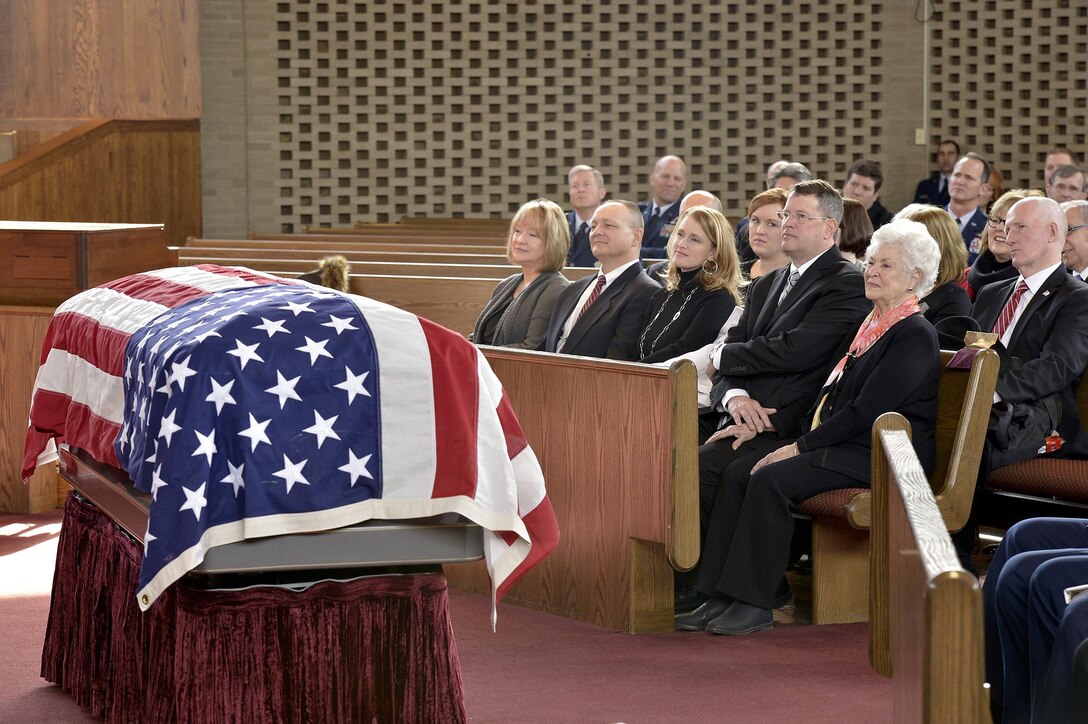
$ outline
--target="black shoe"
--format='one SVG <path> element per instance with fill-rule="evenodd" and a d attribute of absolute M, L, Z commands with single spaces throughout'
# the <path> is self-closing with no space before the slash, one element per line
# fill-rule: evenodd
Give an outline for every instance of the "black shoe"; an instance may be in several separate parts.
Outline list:
<path fill-rule="evenodd" d="M 732 605 L 724 612 L 706 624 L 705 630 L 716 634 L 729 635 L 740 635 L 773 628 L 773 611 L 769 609 L 764 609 L 735 600 Z"/>
<path fill-rule="evenodd" d="M 679 591 L 675 596 L 674 603 L 674 614 L 687 613 L 696 609 L 706 601 L 708 597 L 697 590 L 693 588 Z"/>
<path fill-rule="evenodd" d="M 793 596 L 787 579 L 784 576 L 775 592 L 775 596 L 773 600 L 772 608 L 776 609 L 781 608 L 793 603 Z"/>
<path fill-rule="evenodd" d="M 692 612 L 674 615 L 675 629 L 685 631 L 704 631 L 709 622 L 724 613 L 730 604 L 724 600 L 710 598 Z"/>

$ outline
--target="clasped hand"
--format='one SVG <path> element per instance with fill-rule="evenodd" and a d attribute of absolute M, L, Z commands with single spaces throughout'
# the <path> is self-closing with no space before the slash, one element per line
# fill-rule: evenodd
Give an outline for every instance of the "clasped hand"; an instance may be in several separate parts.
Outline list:
<path fill-rule="evenodd" d="M 774 428 L 768 416 L 777 412 L 776 408 L 763 407 L 755 400 L 747 396 L 739 395 L 729 400 L 728 410 L 734 421 L 749 428 L 753 433 L 761 433 Z"/>

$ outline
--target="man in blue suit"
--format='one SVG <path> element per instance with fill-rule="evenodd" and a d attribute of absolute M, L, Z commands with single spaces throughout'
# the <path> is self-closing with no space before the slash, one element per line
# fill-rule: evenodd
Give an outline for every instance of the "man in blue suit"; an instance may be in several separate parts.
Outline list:
<path fill-rule="evenodd" d="M 679 156 L 668 155 L 658 159 L 649 178 L 652 189 L 652 197 L 638 205 L 643 215 L 644 227 L 641 252 L 641 258 L 664 258 L 666 254 L 665 248 L 679 214 L 680 201 L 686 187 L 686 164 Z"/>
<path fill-rule="evenodd" d="M 938 171 L 918 183 L 914 199 L 915 203 L 920 203 L 945 207 L 950 201 L 948 185 L 955 164 L 960 155 L 960 149 L 958 143 L 953 140 L 944 140 L 939 143 L 936 156 L 937 160 Z"/>
<path fill-rule="evenodd" d="M 968 251 L 968 263 L 972 264 L 979 253 L 979 237 L 985 226 L 987 217 L 979 207 L 983 197 L 989 190 L 990 166 L 987 160 L 977 153 L 969 152 L 960 158 L 955 165 L 949 184 L 950 199 L 945 208 L 958 223 L 963 239 Z"/>
<path fill-rule="evenodd" d="M 568 173 L 569 197 L 573 210 L 566 214 L 571 233 L 571 245 L 568 253 L 566 265 L 578 267 L 593 267 L 598 263 L 591 250 L 589 239 L 589 225 L 594 213 L 608 195 L 602 173 L 594 167 L 586 165 L 575 165 Z"/>

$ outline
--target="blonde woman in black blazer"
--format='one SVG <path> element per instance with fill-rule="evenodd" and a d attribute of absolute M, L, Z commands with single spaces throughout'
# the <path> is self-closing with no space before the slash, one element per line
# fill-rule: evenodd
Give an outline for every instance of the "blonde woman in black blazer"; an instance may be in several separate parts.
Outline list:
<path fill-rule="evenodd" d="M 561 207 L 545 198 L 525 203 L 515 215 L 511 223 L 506 250 L 511 263 L 521 266 L 522 271 L 501 281 L 478 318 L 469 340 L 479 344 L 536 349 L 542 341 L 559 294 L 570 284 L 561 272 L 570 244 L 570 231 Z"/>

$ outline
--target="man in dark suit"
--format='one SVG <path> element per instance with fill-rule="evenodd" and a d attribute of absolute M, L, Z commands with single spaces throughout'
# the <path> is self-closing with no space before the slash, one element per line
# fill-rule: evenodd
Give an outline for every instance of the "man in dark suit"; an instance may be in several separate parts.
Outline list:
<path fill-rule="evenodd" d="M 968 251 L 968 265 L 972 264 L 979 253 L 979 238 L 986 224 L 986 214 L 979 208 L 985 194 L 988 198 L 990 190 L 989 183 L 991 171 L 988 161 L 977 153 L 969 152 L 956 162 L 949 185 L 950 202 L 944 207 L 958 223 L 963 239 Z"/>
<path fill-rule="evenodd" d="M 638 358 L 637 343 L 646 309 L 654 292 L 661 288 L 647 276 L 639 259 L 640 244 L 642 237 L 642 215 L 637 206 L 628 201 L 612 201 L 602 204 L 595 212 L 590 223 L 590 241 L 594 255 L 600 263 L 599 272 L 570 285 L 562 292 L 556 304 L 541 349 L 545 351 L 611 359 L 634 360 Z"/>
<path fill-rule="evenodd" d="M 638 205 L 643 217 L 644 231 L 640 254 L 642 258 L 665 258 L 665 247 L 672 232 L 675 221 L 679 214 L 680 201 L 686 187 L 686 164 L 679 156 L 669 155 L 658 159 L 649 178 L 652 190 L 652 197 Z"/>
<path fill-rule="evenodd" d="M 958 143 L 953 140 L 944 140 L 939 143 L 936 156 L 938 169 L 934 174 L 918 183 L 914 199 L 914 203 L 919 203 L 946 207 L 950 199 L 949 194 L 948 183 L 955 164 L 960 155 L 960 149 Z"/>
<path fill-rule="evenodd" d="M 597 264 L 590 248 L 589 237 L 589 223 L 595 210 L 603 203 L 607 193 L 602 173 L 594 167 L 586 165 L 575 165 L 568 173 L 569 197 L 573 210 L 566 214 L 571 233 L 571 245 L 568 252 L 566 266 L 592 267 Z"/>
<path fill-rule="evenodd" d="M 1076 404 L 1076 390 L 1088 363 L 1088 288 L 1068 274 L 1062 264 L 1061 255 L 1066 243 L 1067 220 L 1059 205 L 1051 199 L 1031 196 L 1016 203 L 1005 218 L 1012 263 L 1019 272 L 1018 278 L 982 287 L 974 303 L 972 315 L 982 329 L 998 334 L 1002 364 L 997 383 L 989 438 L 989 460 L 991 468 L 1033 457 L 1061 436 L 1063 454 L 1084 449 L 1085 442 Z"/>
<path fill-rule="evenodd" d="M 725 425 L 700 448 L 700 501 L 704 524 L 708 522 L 718 490 L 730 465 L 750 467 L 765 455 L 799 436 L 801 419 L 808 413 L 834 361 L 830 359 L 847 334 L 872 307 L 865 297 L 861 273 L 841 256 L 834 241 L 844 211 L 840 193 L 822 179 L 795 184 L 783 210 L 783 248 L 792 260 L 790 265 L 759 278 L 749 287 L 747 303 L 737 325 L 729 331 L 723 347 L 714 354 L 707 371 L 715 382 L 710 395 L 713 407 L 726 412 Z M 699 593 L 680 591 L 676 610 L 689 609 L 705 597 Z"/>
<path fill-rule="evenodd" d="M 853 199 L 863 204 L 872 224 L 874 231 L 892 220 L 894 215 L 879 202 L 879 194 L 883 181 L 883 176 L 880 166 L 874 161 L 860 158 L 849 167 L 842 194 L 846 198 Z"/>
<path fill-rule="evenodd" d="M 1062 261 L 1076 280 L 1088 283 L 1088 201 L 1078 200 L 1064 202 L 1061 207 L 1066 216 L 1068 226 L 1066 234 L 1066 240 L 1062 255 Z"/>

